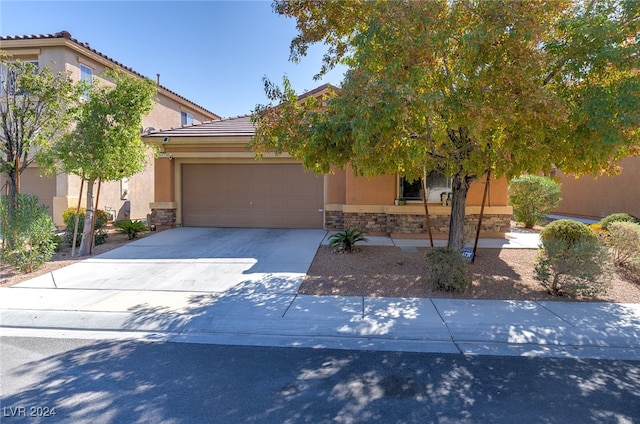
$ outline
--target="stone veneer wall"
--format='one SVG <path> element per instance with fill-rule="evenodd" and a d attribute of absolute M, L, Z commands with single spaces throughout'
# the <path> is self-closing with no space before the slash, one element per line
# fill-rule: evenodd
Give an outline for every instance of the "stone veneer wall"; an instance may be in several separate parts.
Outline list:
<path fill-rule="evenodd" d="M 152 209 L 149 220 L 149 225 L 164 226 L 175 226 L 176 220 L 176 209 Z"/>
<path fill-rule="evenodd" d="M 328 211 L 325 223 L 327 230 L 333 231 L 356 228 L 372 233 L 427 234 L 426 224 L 424 215 L 416 214 L 388 214 L 383 212 L 377 213 L 353 213 L 337 211 Z M 484 214 L 481 230 L 482 233 L 505 233 L 510 231 L 511 216 L 507 215 L 496 215 Z M 431 228 L 434 233 L 448 233 L 450 215 L 429 215 Z M 465 224 L 473 228 L 477 226 L 479 215 L 466 215 Z"/>
<path fill-rule="evenodd" d="M 344 219 L 342 211 L 325 211 L 325 228 L 330 231 L 335 231 L 344 229 Z"/>

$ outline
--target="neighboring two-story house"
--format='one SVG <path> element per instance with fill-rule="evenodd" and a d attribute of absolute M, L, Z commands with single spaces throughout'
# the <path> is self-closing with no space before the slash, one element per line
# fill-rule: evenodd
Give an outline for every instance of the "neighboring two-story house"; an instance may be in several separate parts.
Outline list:
<path fill-rule="evenodd" d="M 35 62 L 40 67 L 49 67 L 55 72 L 68 71 L 74 80 L 92 81 L 96 83 L 102 79 L 101 74 L 108 69 L 119 69 L 142 78 L 145 76 L 90 47 L 87 43 L 76 40 L 66 30 L 55 34 L 0 37 L 0 51 L 17 60 Z M 154 202 L 154 160 L 150 153 L 149 163 L 144 171 L 129 178 L 116 182 L 107 182 L 102 185 L 98 207 L 107 211 L 116 219 L 146 219 L 150 210 L 149 205 Z M 221 119 L 218 115 L 166 88 L 161 85 L 158 77 L 158 89 L 153 109 L 143 120 L 141 132 L 172 128 Z M 57 226 L 63 226 L 62 213 L 67 208 L 77 206 L 80 189 L 80 179 L 73 175 L 61 174 L 51 178 L 43 178 L 36 166 L 31 166 L 21 176 L 21 192 L 38 195 L 42 203 L 48 206 Z M 0 187 L 4 186 L 4 176 L 0 174 Z M 86 204 L 83 198 L 82 205 Z"/>

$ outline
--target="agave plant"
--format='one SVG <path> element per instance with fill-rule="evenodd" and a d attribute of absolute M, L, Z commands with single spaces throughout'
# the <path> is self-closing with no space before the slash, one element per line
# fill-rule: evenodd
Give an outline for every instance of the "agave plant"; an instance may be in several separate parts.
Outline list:
<path fill-rule="evenodd" d="M 348 229 L 341 232 L 335 234 L 329 237 L 329 247 L 332 248 L 336 247 L 344 251 L 348 252 L 352 252 L 354 248 L 356 242 L 363 241 L 368 241 L 364 234 L 367 234 L 367 232 L 355 228 L 353 229 Z"/>

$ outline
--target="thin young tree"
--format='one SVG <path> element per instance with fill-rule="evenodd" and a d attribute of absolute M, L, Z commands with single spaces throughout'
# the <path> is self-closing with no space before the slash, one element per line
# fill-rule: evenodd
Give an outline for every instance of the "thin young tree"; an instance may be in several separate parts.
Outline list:
<path fill-rule="evenodd" d="M 143 117 L 151 111 L 157 88 L 153 81 L 117 71 L 106 71 L 105 76 L 114 84 L 93 84 L 87 93 L 88 100 L 82 104 L 76 124 L 72 132 L 53 146 L 48 157 L 64 172 L 78 175 L 86 184 L 87 189 L 85 218 L 81 242 L 77 255 L 82 256 L 89 254 L 94 219 L 93 190 L 96 181 L 115 181 L 129 177 L 143 170 L 148 156 L 148 147 L 142 141 L 140 134 Z"/>
<path fill-rule="evenodd" d="M 258 154 L 267 151 L 288 152 L 318 173 L 330 172 L 332 166 L 351 166 L 360 176 L 396 173 L 412 179 L 436 168 L 452 179 L 453 194 L 448 246 L 457 250 L 463 246 L 466 197 L 470 184 L 488 172 L 498 177 L 545 170 L 554 164 L 566 172 L 597 174 L 616 171 L 617 160 L 640 151 L 640 73 L 638 67 L 640 52 L 640 2 L 620 0 L 584 1 L 542 0 L 517 2 L 506 0 L 484 1 L 417 0 L 328 2 L 275 0 L 275 12 L 296 19 L 298 34 L 291 43 L 291 59 L 300 61 L 310 45 L 320 42 L 328 46 L 320 76 L 339 62 L 349 67 L 339 92 L 321 108 L 312 98 L 301 104 L 286 77 L 282 89 L 266 80 L 265 87 L 272 103 L 256 107 L 253 114 L 259 128 L 251 145 Z"/>
<path fill-rule="evenodd" d="M 35 162 L 40 151 L 61 138 L 69 129 L 80 94 L 80 86 L 74 83 L 69 74 L 64 72 L 55 73 L 48 67 L 38 68 L 36 64 L 26 61 L 12 60 L 8 57 L 0 57 L 0 170 L 5 176 L 8 199 L 7 222 L 11 222 L 17 203 L 17 195 L 20 191 L 20 175 Z M 10 234 L 7 234 L 6 244 L 11 245 Z"/>

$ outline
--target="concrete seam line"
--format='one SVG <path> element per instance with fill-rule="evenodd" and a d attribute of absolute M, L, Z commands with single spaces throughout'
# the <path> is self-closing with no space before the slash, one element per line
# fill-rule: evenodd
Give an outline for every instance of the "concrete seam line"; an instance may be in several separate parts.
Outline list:
<path fill-rule="evenodd" d="M 291 301 L 285 310 L 281 317 L 281 318 L 285 318 L 284 317 L 297 298 L 298 297 L 298 293 L 296 293 Z"/>
<path fill-rule="evenodd" d="M 452 333 L 447 323 L 444 319 L 441 313 L 438 309 L 436 305 L 433 301 L 433 298 L 429 298 L 430 301 L 441 319 L 447 330 L 451 339 L 452 343 L 455 345 L 456 349 L 458 349 L 459 353 L 464 354 L 463 350 L 461 348 L 458 344 L 458 343 L 454 338 Z"/>

